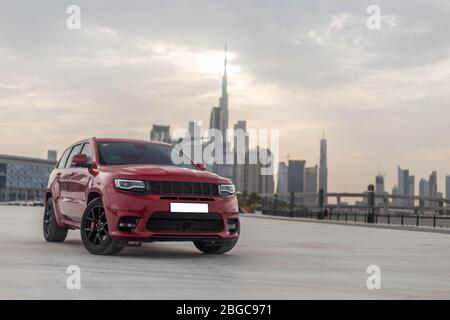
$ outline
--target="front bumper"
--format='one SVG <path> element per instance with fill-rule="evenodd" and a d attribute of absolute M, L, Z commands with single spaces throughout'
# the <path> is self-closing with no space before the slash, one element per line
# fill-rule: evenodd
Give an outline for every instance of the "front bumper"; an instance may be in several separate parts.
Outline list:
<path fill-rule="evenodd" d="M 145 195 L 125 193 L 111 188 L 107 190 L 104 203 L 107 216 L 110 235 L 113 239 L 126 242 L 177 241 L 192 241 L 196 240 L 225 241 L 236 239 L 239 235 L 236 231 L 229 228 L 232 223 L 239 223 L 238 207 L 236 197 L 229 198 L 215 197 L 200 200 L 195 197 L 171 197 L 155 195 Z M 194 214 L 190 213 L 170 213 L 170 203 L 208 203 L 209 213 Z M 127 231 L 119 230 L 119 221 L 124 217 L 133 217 L 139 219 L 133 231 Z"/>

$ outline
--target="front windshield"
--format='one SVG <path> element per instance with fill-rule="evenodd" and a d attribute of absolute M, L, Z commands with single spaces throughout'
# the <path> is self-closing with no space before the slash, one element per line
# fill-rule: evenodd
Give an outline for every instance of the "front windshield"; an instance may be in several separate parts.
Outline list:
<path fill-rule="evenodd" d="M 181 153 L 181 151 L 172 146 L 149 143 L 121 142 L 97 142 L 100 163 L 104 165 L 121 165 L 128 164 L 132 165 L 136 164 L 145 165 L 162 165 L 175 166 L 193 169 L 197 169 L 187 157 Z M 176 163 L 171 157 L 173 148 L 181 156 L 183 160 L 181 164 Z"/>

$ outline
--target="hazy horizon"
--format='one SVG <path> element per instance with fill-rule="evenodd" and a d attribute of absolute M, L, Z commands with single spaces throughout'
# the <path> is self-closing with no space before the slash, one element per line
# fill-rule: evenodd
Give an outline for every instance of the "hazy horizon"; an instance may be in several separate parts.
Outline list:
<path fill-rule="evenodd" d="M 238 120 L 246 120 L 249 128 L 280 129 L 280 162 L 287 159 L 304 159 L 309 167 L 319 163 L 319 143 L 324 129 L 328 143 L 329 191 L 361 191 L 374 182 L 376 173 L 386 174 L 385 189 L 390 192 L 397 179 L 397 165 L 409 170 L 416 178 L 416 194 L 420 178 L 427 178 L 433 170 L 437 170 L 439 191 L 444 192 L 444 177 L 450 173 L 450 104 L 450 3 L 443 1 L 355 1 L 267 1 L 164 1 L 76 1 L 81 10 L 82 24 L 81 30 L 67 30 L 66 25 L 68 1 L 29 3 L 25 1 L 3 1 L 0 5 L 0 154 L 24 155 L 44 158 L 48 149 L 56 149 L 59 156 L 67 145 L 89 136 L 148 139 L 152 124 L 168 124 L 172 129 L 187 128 L 188 120 L 199 120 L 208 125 L 211 108 L 218 104 L 223 68 L 223 41 L 228 40 L 229 61 L 228 78 L 230 128 Z M 380 30 L 369 30 L 366 25 L 368 5 L 380 6 L 382 17 Z"/>

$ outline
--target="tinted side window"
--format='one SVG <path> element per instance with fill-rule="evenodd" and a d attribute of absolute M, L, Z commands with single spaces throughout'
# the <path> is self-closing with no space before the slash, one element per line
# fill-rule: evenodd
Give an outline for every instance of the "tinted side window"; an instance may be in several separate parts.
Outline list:
<path fill-rule="evenodd" d="M 82 145 L 83 144 L 79 144 L 75 146 L 74 146 L 71 151 L 69 156 L 68 159 L 67 163 L 65 164 L 65 168 L 70 168 L 70 161 L 72 156 L 80 153 Z"/>
<path fill-rule="evenodd" d="M 67 159 L 70 153 L 71 149 L 72 148 L 68 148 L 63 154 L 58 163 L 57 168 L 61 169 L 62 167 L 63 169 L 67 161 Z"/>
<path fill-rule="evenodd" d="M 88 159 L 88 163 L 92 163 L 92 153 L 91 144 L 89 143 L 85 143 L 80 153 L 86 155 Z"/>

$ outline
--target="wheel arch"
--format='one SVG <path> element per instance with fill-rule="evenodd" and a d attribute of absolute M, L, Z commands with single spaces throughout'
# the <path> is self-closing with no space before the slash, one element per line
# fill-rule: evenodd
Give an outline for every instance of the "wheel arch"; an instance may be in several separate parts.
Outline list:
<path fill-rule="evenodd" d="M 51 190 L 47 190 L 45 194 L 45 204 L 47 203 L 48 199 L 53 198 Z"/>
<path fill-rule="evenodd" d="M 99 190 L 92 190 L 90 191 L 89 191 L 86 200 L 87 198 L 86 205 L 87 205 L 93 200 L 97 198 L 104 198 Z"/>

